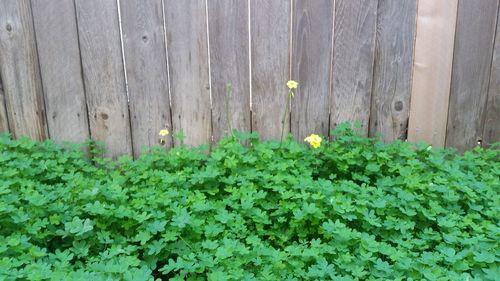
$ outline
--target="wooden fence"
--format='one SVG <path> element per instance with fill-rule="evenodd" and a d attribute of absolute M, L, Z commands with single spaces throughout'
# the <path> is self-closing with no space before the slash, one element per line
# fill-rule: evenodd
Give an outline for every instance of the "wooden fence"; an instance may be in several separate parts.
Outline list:
<path fill-rule="evenodd" d="M 500 140 L 500 57 L 499 0 L 182 0 L 0 0 L 0 86 L 0 131 L 10 131 L 16 137 L 23 135 L 36 139 L 66 140 L 80 142 L 90 138 L 104 141 L 111 156 L 126 154 L 138 155 L 142 148 L 158 143 L 158 131 L 163 128 L 186 134 L 185 143 L 193 145 L 216 141 L 227 132 L 227 119 L 239 130 L 259 132 L 264 139 L 279 138 L 287 95 L 286 80 L 293 79 L 301 83 L 292 103 L 287 130 L 300 140 L 311 133 L 327 134 L 341 121 L 361 121 L 365 135 L 383 134 L 385 141 L 396 139 L 423 140 L 435 146 L 454 146 L 464 151 L 480 142 L 487 144 Z M 232 84 L 232 94 L 226 99 L 226 83 Z M 178 142 L 170 137 L 165 146 L 176 146 Z M 230 117 L 226 116 L 226 100 L 230 109 Z"/>

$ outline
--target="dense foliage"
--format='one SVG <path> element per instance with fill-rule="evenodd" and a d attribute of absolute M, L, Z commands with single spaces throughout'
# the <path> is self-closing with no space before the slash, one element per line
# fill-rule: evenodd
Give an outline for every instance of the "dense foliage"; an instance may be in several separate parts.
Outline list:
<path fill-rule="evenodd" d="M 318 280 L 498 280 L 500 251 L 499 247 L 500 229 L 500 150 L 477 148 L 460 156 L 449 150 L 438 150 L 422 145 L 415 146 L 404 142 L 385 144 L 372 139 L 358 137 L 344 126 L 333 134 L 336 139 L 315 149 L 289 139 L 283 142 L 259 142 L 255 134 L 240 134 L 222 141 L 208 154 L 204 149 L 175 148 L 168 151 L 156 149 L 137 160 L 126 158 L 113 161 L 97 157 L 88 158 L 77 148 L 64 148 L 49 141 L 12 140 L 8 135 L 0 136 L 0 280 Z"/>

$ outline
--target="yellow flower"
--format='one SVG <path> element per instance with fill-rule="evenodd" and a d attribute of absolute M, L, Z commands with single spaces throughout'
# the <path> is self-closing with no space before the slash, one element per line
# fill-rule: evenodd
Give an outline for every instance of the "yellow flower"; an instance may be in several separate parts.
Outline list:
<path fill-rule="evenodd" d="M 159 135 L 161 136 L 165 136 L 169 134 L 169 131 L 167 129 L 163 129 L 159 131 Z"/>
<path fill-rule="evenodd" d="M 319 148 L 321 144 L 322 139 L 319 135 L 315 134 L 311 134 L 311 135 L 305 138 L 304 141 L 308 142 L 313 148 Z"/>
<path fill-rule="evenodd" d="M 290 90 L 293 89 L 297 89 L 298 85 L 299 85 L 298 82 L 297 82 L 293 80 L 289 80 L 287 83 L 287 85 Z"/>

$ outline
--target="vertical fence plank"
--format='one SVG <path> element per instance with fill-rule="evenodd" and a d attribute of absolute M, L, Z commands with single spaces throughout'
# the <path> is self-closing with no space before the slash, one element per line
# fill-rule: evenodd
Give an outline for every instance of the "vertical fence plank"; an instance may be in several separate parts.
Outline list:
<path fill-rule="evenodd" d="M 185 143 L 189 145 L 209 144 L 211 137 L 211 122 L 209 82 L 206 12 L 205 1 L 191 0 L 182 1 L 174 0 L 164 0 L 165 15 L 170 76 L 171 97 L 172 101 L 173 131 L 185 133 Z M 179 141 L 175 139 L 175 145 L 178 145 Z"/>
<path fill-rule="evenodd" d="M 293 9 L 292 44 L 292 70 L 291 75 L 293 79 L 299 82 L 299 87 L 292 101 L 291 130 L 295 137 L 300 140 L 312 133 L 321 134 L 327 136 L 329 129 L 329 103 L 331 90 L 330 81 L 332 35 L 334 0 L 324 0 L 322 1 L 294 1 Z"/>
<path fill-rule="evenodd" d="M 148 147 L 159 144 L 159 131 L 164 128 L 171 130 L 171 125 L 165 45 L 163 26 L 162 0 L 147 1 L 137 0 L 120 0 L 123 31 L 123 40 L 129 91 L 131 123 L 134 153 L 137 158 L 143 147 Z M 172 138 L 168 136 L 164 146 L 171 147 Z"/>
<path fill-rule="evenodd" d="M 182 131 L 187 137 L 184 143 L 196 145 L 210 142 L 212 133 L 217 140 L 227 132 L 226 99 L 226 83 L 232 82 L 233 94 L 229 99 L 230 117 L 233 129 L 260 131 L 263 139 L 279 138 L 287 93 L 285 82 L 291 78 L 301 83 L 292 104 L 291 122 L 285 125 L 299 140 L 311 133 L 326 134 L 340 122 L 360 120 L 371 135 L 381 131 L 385 141 L 404 137 L 410 99 L 408 134 L 409 141 L 425 140 L 435 146 L 455 146 L 461 151 L 474 146 L 480 139 L 486 145 L 499 140 L 500 74 L 498 17 L 500 0 L 456 0 L 444 1 L 422 0 L 397 0 L 229 1 L 122 0 L 125 57 L 128 62 L 126 72 L 129 78 L 130 106 L 127 102 L 116 0 L 74 0 L 57 4 L 33 0 L 0 1 L 0 85 L 0 131 L 10 130 L 16 136 L 26 135 L 34 139 L 52 138 L 79 142 L 89 137 L 104 141 L 111 157 L 134 151 L 137 157 L 142 146 L 150 146 L 158 141 L 158 131 L 166 127 L 175 133 Z M 251 113 L 249 88 L 253 92 Z M 211 82 L 213 95 L 211 104 L 209 86 Z M 167 45 L 169 66 L 166 61 L 165 45 Z M 171 87 L 172 109 L 168 106 Z M 249 13 L 251 34 L 248 34 Z M 167 34 L 163 33 L 164 20 Z M 210 81 L 209 60 L 212 72 Z M 167 69 L 171 75 L 168 82 Z"/>
<path fill-rule="evenodd" d="M 496 142 L 500 142 L 500 72 L 500 7 L 497 17 L 496 35 L 494 51 L 492 61 L 489 88 L 483 134 L 483 145 L 487 146 L 488 145 Z"/>
<path fill-rule="evenodd" d="M 383 141 L 388 142 L 397 139 L 405 140 L 407 135 L 411 86 L 411 79 L 413 60 L 413 53 L 417 7 L 417 0 L 380 0 L 378 5 L 377 26 L 372 99 L 370 115 L 370 135 L 373 136 L 377 133 L 381 133 Z"/>
<path fill-rule="evenodd" d="M 123 154 L 132 154 L 130 125 L 122 58 L 117 5 L 116 0 L 76 0 L 77 20 L 85 87 L 89 114 L 90 131 L 93 139 L 103 141 L 107 149 L 106 155 L 114 157 Z"/>
<path fill-rule="evenodd" d="M 8 116 L 10 130 L 15 137 L 26 136 L 38 140 L 45 139 L 48 135 L 47 130 L 42 88 L 39 70 L 39 66 L 34 35 L 32 16 L 30 2 L 29 0 L 21 0 L 17 1 L 0 1 L 0 76 L 3 83 L 3 87 L 6 100 L 6 108 Z"/>
<path fill-rule="evenodd" d="M 454 39 L 458 0 L 445 1 L 425 0 L 419 0 L 418 6 L 415 44 L 410 113 L 408 136 L 408 141 L 424 141 L 436 147 L 444 147 L 445 138 L 449 96 L 452 67 Z"/>
<path fill-rule="evenodd" d="M 250 102 L 248 34 L 248 1 L 222 0 L 220 1 L 208 1 L 208 18 L 210 53 L 211 84 L 212 86 L 212 124 L 214 140 L 217 141 L 223 136 L 231 133 L 229 128 L 249 132 L 250 130 Z M 227 96 L 226 89 L 226 83 L 231 83 L 232 91 L 231 96 Z"/>
<path fill-rule="evenodd" d="M 281 123 L 285 110 L 284 106 L 287 101 L 287 92 L 286 83 L 289 78 L 290 72 L 289 52 L 290 26 L 290 1 L 286 0 L 276 0 L 272 1 L 262 0 L 250 0 L 251 30 L 251 59 L 252 71 L 251 75 L 252 99 L 252 131 L 258 132 L 262 139 L 279 139 L 281 132 Z M 285 127 L 286 132 L 290 132 L 289 122 Z"/>
<path fill-rule="evenodd" d="M 375 37 L 377 14 L 377 1 L 367 0 L 336 0 L 335 15 L 333 73 L 331 116 L 330 125 L 332 129 L 338 124 L 345 121 L 356 122 L 360 121 L 362 124 L 362 133 L 368 134 L 368 125 L 370 113 L 375 42 Z"/>
<path fill-rule="evenodd" d="M 460 0 L 458 6 L 456 36 L 455 41 L 451 87 L 447 128 L 446 133 L 446 146 L 453 146 L 462 151 L 474 147 L 482 137 L 482 123 L 486 105 L 488 87 L 496 24 L 496 20 L 499 2 L 498 0 L 484 0 L 480 1 L 468 0 Z"/>
<path fill-rule="evenodd" d="M 51 138 L 57 141 L 71 141 L 80 143 L 89 138 L 88 120 L 82 74 L 81 69 L 74 1 L 63 1 L 59 2 L 53 1 L 32 0 L 34 24 L 43 88 L 46 102 L 47 122 Z"/>
<path fill-rule="evenodd" d="M 5 106 L 5 98 L 2 83 L 1 78 L 0 81 L 0 133 L 7 132 L 9 132 L 9 128 L 8 123 L 7 114 Z"/>

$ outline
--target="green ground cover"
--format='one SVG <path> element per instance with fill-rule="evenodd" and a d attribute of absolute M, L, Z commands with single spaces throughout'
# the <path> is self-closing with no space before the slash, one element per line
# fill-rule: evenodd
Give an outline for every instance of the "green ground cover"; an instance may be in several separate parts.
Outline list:
<path fill-rule="evenodd" d="M 373 139 L 358 137 L 346 125 L 333 133 L 334 141 L 323 141 L 318 149 L 290 139 L 283 142 L 260 142 L 255 134 L 240 134 L 223 140 L 208 154 L 204 148 L 190 149 L 182 147 L 169 150 L 154 149 L 137 160 L 124 158 L 114 161 L 93 156 L 89 159 L 77 148 L 64 148 L 49 141 L 12 140 L 7 134 L 0 137 L 0 280 L 310 280 L 498 280 L 500 255 L 500 151 L 497 146 L 489 149 L 476 148 L 460 156 L 449 150 L 442 150 L 401 142 L 384 144 Z"/>

